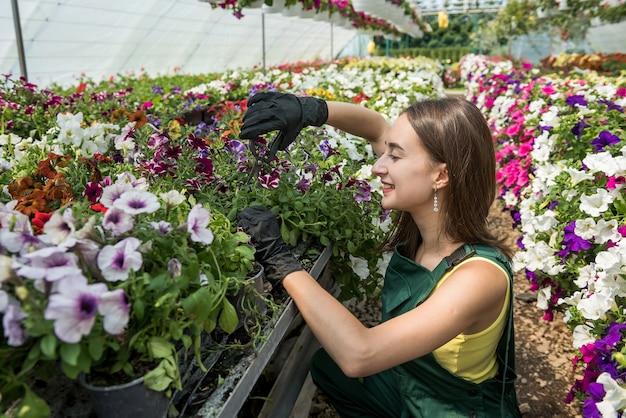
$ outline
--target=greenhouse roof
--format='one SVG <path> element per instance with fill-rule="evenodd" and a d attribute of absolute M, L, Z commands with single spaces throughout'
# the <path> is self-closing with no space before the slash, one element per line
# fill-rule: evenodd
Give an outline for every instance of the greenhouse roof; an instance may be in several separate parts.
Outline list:
<path fill-rule="evenodd" d="M 26 71 L 29 81 L 39 85 L 59 84 L 64 85 L 74 83 L 83 75 L 98 81 L 116 74 L 144 71 L 149 74 L 167 74 L 178 72 L 189 74 L 215 72 L 233 69 L 269 66 L 293 62 L 332 58 L 355 37 L 356 31 L 325 22 L 266 13 L 258 9 L 244 9 L 244 17 L 237 19 L 232 12 L 213 7 L 208 3 L 195 0 L 160 0 L 88 2 L 81 0 L 68 0 L 61 2 L 54 0 L 5 0 L 0 3 L 0 73 L 5 74 L 22 75 L 12 4 L 18 4 Z"/>

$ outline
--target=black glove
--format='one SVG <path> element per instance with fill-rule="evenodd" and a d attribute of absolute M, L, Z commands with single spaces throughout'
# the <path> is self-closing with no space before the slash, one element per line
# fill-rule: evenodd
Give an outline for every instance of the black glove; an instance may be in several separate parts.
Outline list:
<path fill-rule="evenodd" d="M 309 126 L 320 126 L 327 122 L 328 116 L 328 108 L 325 101 L 314 97 L 298 97 L 292 94 L 272 92 L 262 92 L 256 94 L 248 100 L 246 113 L 243 118 L 243 125 L 239 137 L 243 139 L 253 139 L 268 132 L 279 130 L 280 132 L 269 147 L 273 155 L 279 150 L 284 150 L 292 143 L 303 128 Z"/>
<path fill-rule="evenodd" d="M 269 210 L 261 206 L 251 206 L 238 213 L 237 216 L 238 226 L 242 228 L 246 233 L 250 235 L 252 243 L 256 249 L 255 259 L 263 265 L 266 278 L 274 286 L 280 283 L 285 276 L 295 271 L 304 270 L 299 261 L 295 258 L 282 237 L 276 216 Z"/>

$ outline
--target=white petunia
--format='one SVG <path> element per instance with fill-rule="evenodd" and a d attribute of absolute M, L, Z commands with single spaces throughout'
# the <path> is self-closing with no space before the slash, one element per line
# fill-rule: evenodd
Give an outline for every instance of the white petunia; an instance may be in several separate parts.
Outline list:
<path fill-rule="evenodd" d="M 596 221 L 592 218 L 586 218 L 584 219 L 579 219 L 575 221 L 574 233 L 581 238 L 587 240 L 591 240 L 594 238 L 596 230 Z"/>
<path fill-rule="evenodd" d="M 356 257 L 349 255 L 352 270 L 358 275 L 361 280 L 364 280 L 368 278 L 370 274 L 367 261 L 362 258 Z"/>
<path fill-rule="evenodd" d="M 97 264 L 101 271 L 104 278 L 108 281 L 125 281 L 128 277 L 131 271 L 137 271 L 141 268 L 143 261 L 141 253 L 137 251 L 141 243 L 137 238 L 129 237 L 113 245 L 108 245 L 102 248 L 97 258 Z"/>
<path fill-rule="evenodd" d="M 592 327 L 588 325 L 584 324 L 582 325 L 578 325 L 574 328 L 573 333 L 573 345 L 575 348 L 579 348 L 585 345 L 595 342 L 595 338 L 591 334 Z"/>
<path fill-rule="evenodd" d="M 550 287 L 546 287 L 541 289 L 537 292 L 537 299 L 536 306 L 543 310 L 547 310 L 549 307 L 549 303 L 551 296 L 551 291 Z"/>
<path fill-rule="evenodd" d="M 586 195 L 582 195 L 580 198 L 581 202 L 579 206 L 580 210 L 594 217 L 599 217 L 600 215 L 608 210 L 608 205 L 613 202 L 613 198 L 611 194 L 605 189 L 598 188 L 600 189 L 596 189 L 596 193 L 590 196 Z"/>
<path fill-rule="evenodd" d="M 585 298 L 581 298 L 577 305 L 577 308 L 581 313 L 585 319 L 592 320 L 597 320 L 604 317 L 606 312 L 615 304 L 615 293 L 610 289 L 604 288 L 598 290 L 592 294 L 590 294 Z"/>
<path fill-rule="evenodd" d="M 596 406 L 603 417 L 618 417 L 618 411 L 623 412 L 626 407 L 626 390 L 611 377 L 609 373 L 603 372 L 596 380 L 596 382 L 602 384 L 606 393 L 602 401 L 596 404 Z"/>
<path fill-rule="evenodd" d="M 118 208 L 132 215 L 135 215 L 143 213 L 152 213 L 157 211 L 160 207 L 157 197 L 152 193 L 145 191 L 136 191 L 128 191 L 122 194 L 114 203 L 114 207 Z"/>
<path fill-rule="evenodd" d="M 617 162 L 610 152 L 605 151 L 603 152 L 595 153 L 591 153 L 586 156 L 583 160 L 583 164 L 587 167 L 590 173 L 604 173 L 608 176 L 615 176 L 619 169 L 619 166 Z"/>
<path fill-rule="evenodd" d="M 181 193 L 176 190 L 171 190 L 166 193 L 160 193 L 159 196 L 161 198 L 168 208 L 171 208 L 179 205 L 185 200 L 185 196 Z"/>

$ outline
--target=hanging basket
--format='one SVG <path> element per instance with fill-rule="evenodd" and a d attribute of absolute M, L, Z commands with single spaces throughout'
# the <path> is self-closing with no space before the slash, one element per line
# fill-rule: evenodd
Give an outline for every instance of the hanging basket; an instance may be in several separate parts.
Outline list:
<path fill-rule="evenodd" d="M 273 4 L 270 6 L 266 3 L 262 4 L 261 10 L 265 13 L 281 13 L 285 6 L 286 1 L 284 0 L 273 0 Z"/>

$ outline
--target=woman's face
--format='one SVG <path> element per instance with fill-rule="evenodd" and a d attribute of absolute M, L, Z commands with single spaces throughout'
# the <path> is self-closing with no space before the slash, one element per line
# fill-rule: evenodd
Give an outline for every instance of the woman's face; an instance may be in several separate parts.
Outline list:
<path fill-rule="evenodd" d="M 445 164 L 441 163 L 434 164 L 422 145 L 421 141 L 409 123 L 407 116 L 403 114 L 396 121 L 391 128 L 385 143 L 385 152 L 376 162 L 372 171 L 381 178 L 383 186 L 383 193 L 382 206 L 387 209 L 409 212 L 415 214 L 428 210 L 433 213 L 433 203 L 434 189 L 440 174 L 445 168 Z"/>

